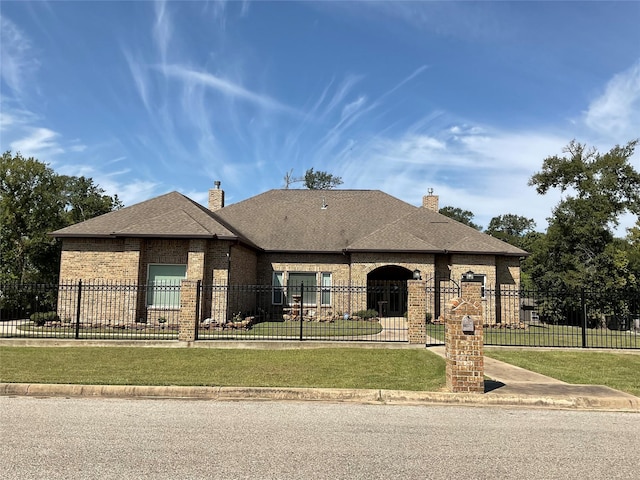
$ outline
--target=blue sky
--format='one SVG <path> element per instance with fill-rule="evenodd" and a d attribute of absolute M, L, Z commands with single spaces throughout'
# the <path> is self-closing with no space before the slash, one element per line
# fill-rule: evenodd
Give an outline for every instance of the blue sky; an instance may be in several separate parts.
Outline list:
<path fill-rule="evenodd" d="M 283 188 L 285 174 L 302 175 L 310 167 L 343 177 L 343 188 L 380 189 L 418 206 L 430 187 L 440 196 L 440 203 L 470 210 L 485 228 L 492 217 L 509 212 L 534 218 L 542 231 L 559 194 L 539 196 L 526 184 L 546 156 L 559 154 L 572 138 L 605 151 L 640 136 L 640 2 L 154 2 L 0 2 L 1 33 L 0 149 L 18 151 L 48 163 L 59 173 L 87 176 L 129 205 L 175 189 L 204 204 L 215 179 L 221 181 L 229 205 L 272 188 Z M 639 153 L 632 160 L 640 168 Z"/>

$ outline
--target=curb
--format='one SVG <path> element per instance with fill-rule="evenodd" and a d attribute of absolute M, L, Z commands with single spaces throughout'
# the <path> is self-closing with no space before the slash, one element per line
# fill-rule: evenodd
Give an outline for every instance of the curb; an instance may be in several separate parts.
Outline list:
<path fill-rule="evenodd" d="M 219 401 L 262 400 L 283 401 L 305 401 L 350 402 L 368 404 L 407 405 L 444 405 L 489 406 L 564 409 L 595 410 L 633 412 L 640 413 L 640 398 L 628 395 L 621 397 L 565 396 L 561 397 L 547 396 L 530 396 L 492 393 L 480 394 L 465 394 L 442 392 L 423 392 L 392 390 L 362 389 L 235 387 L 200 386 L 196 387 L 178 386 L 79 385 L 50 384 L 0 383 L 0 396 L 111 398 L 152 398 L 197 399 Z"/>

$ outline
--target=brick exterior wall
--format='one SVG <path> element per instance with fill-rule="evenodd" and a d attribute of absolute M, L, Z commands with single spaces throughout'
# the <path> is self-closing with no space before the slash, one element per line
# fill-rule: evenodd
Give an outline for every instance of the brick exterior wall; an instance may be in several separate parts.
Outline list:
<path fill-rule="evenodd" d="M 423 279 L 432 278 L 435 272 L 434 260 L 434 256 L 430 254 L 396 253 L 351 253 L 352 268 L 351 277 L 354 284 L 359 284 L 366 285 L 367 281 L 367 275 L 375 269 L 386 266 L 398 266 L 403 267 L 412 272 L 416 269 L 420 270 Z"/>
<path fill-rule="evenodd" d="M 257 276 L 258 284 L 267 285 L 272 285 L 273 272 L 331 272 L 334 285 L 340 285 L 357 284 L 353 282 L 350 282 L 348 257 L 340 254 L 320 254 L 298 253 L 266 253 L 260 255 L 257 264 L 258 271 Z"/>
<path fill-rule="evenodd" d="M 205 276 L 205 259 L 207 251 L 207 240 L 201 239 L 191 239 L 188 244 L 187 259 L 186 263 L 187 267 L 186 274 L 186 278 L 192 280 L 203 280 Z"/>
<path fill-rule="evenodd" d="M 229 279 L 230 285 L 253 285 L 257 284 L 258 276 L 258 257 L 255 251 L 239 244 L 231 245 L 231 269 Z"/>
<path fill-rule="evenodd" d="M 260 253 L 231 241 L 195 239 L 81 239 L 65 238 L 63 242 L 60 276 L 60 283 L 75 282 L 82 278 L 85 284 L 111 282 L 145 285 L 148 281 L 148 267 L 152 264 L 174 264 L 187 265 L 187 279 L 193 281 L 201 280 L 203 285 L 272 285 L 273 272 L 331 272 L 333 286 L 366 286 L 368 274 L 380 267 L 397 266 L 405 268 L 410 272 L 419 269 L 424 280 L 441 279 L 458 281 L 467 270 L 486 275 L 487 286 L 496 285 L 496 292 L 490 293 L 483 299 L 484 323 L 491 324 L 498 318 L 501 323 L 519 322 L 519 297 L 498 302 L 500 290 L 518 287 L 520 280 L 519 259 L 514 257 L 497 257 L 486 255 L 446 255 L 391 253 L 316 254 L 312 253 Z M 114 291 L 112 298 L 105 294 L 98 300 L 109 307 L 109 315 L 128 323 L 134 323 L 140 319 L 154 324 L 162 316 L 177 314 L 179 309 L 175 308 L 171 311 L 148 309 L 146 293 L 135 289 L 125 293 Z M 201 319 L 211 317 L 215 308 L 215 315 L 229 318 L 233 311 L 250 306 L 256 299 L 236 297 L 235 303 L 227 305 L 227 295 L 210 287 L 201 298 Z M 332 307 L 322 307 L 329 313 L 331 309 L 351 313 L 368 308 L 366 296 L 336 293 L 332 297 Z M 64 318 L 76 319 L 75 302 L 62 292 L 59 298 L 59 315 Z M 104 313 L 88 304 L 81 314 L 81 322 L 105 322 Z M 434 318 L 445 313 L 445 295 L 434 302 L 441 305 L 440 312 L 433 310 Z"/>
<path fill-rule="evenodd" d="M 230 256 L 231 260 L 229 278 L 229 284 L 236 286 L 256 285 L 258 269 L 257 254 L 255 251 L 241 245 L 231 245 Z M 254 313 L 257 307 L 258 300 L 254 292 L 248 289 L 247 290 L 239 289 L 233 296 L 228 299 L 227 312 L 227 320 L 229 320 L 234 312 L 246 311 L 249 310 Z"/>
<path fill-rule="evenodd" d="M 62 248 L 60 274 L 60 279 L 66 281 L 76 281 L 80 279 L 101 280 L 124 282 L 137 282 L 139 274 L 140 250 L 140 239 L 87 239 L 65 238 L 62 243 Z"/>
<path fill-rule="evenodd" d="M 260 255 L 257 263 L 258 269 L 257 276 L 259 285 L 272 285 L 274 272 L 283 272 L 287 274 L 293 272 L 331 273 L 333 286 L 354 286 L 367 287 L 367 275 L 377 268 L 388 266 L 401 266 L 412 272 L 416 269 L 420 270 L 423 278 L 434 276 L 434 255 L 426 254 L 380 253 L 370 253 L 333 254 L 293 253 L 269 253 Z M 332 301 L 341 312 L 353 313 L 367 308 L 367 300 L 366 295 L 350 295 L 348 291 L 341 294 L 337 291 Z"/>
<path fill-rule="evenodd" d="M 480 285 L 474 282 L 463 282 L 461 286 L 462 293 L 460 297 L 451 302 L 446 316 L 445 331 L 446 385 L 451 392 L 463 393 L 484 393 L 484 364 L 483 341 L 483 304 Z M 473 333 L 463 332 L 463 318 L 469 316 L 474 323 Z"/>
<path fill-rule="evenodd" d="M 482 299 L 483 305 L 484 324 L 493 325 L 497 323 L 510 324 L 519 323 L 520 304 L 517 289 L 520 284 L 520 266 L 518 257 L 503 257 L 490 255 L 450 254 L 450 255 L 437 255 L 435 272 L 439 283 L 436 287 L 443 292 L 435 302 L 437 306 L 435 316 L 444 316 L 446 303 L 450 293 L 446 288 L 452 280 L 459 285 L 464 273 L 471 271 L 478 275 L 484 275 L 486 279 L 486 286 L 485 295 Z M 504 293 L 510 291 L 510 296 Z"/>
<path fill-rule="evenodd" d="M 520 271 L 520 262 L 518 257 L 496 257 L 496 275 L 497 281 L 495 287 L 495 314 L 491 323 L 496 323 L 496 317 L 498 323 L 507 324 L 519 323 L 521 310 L 519 290 L 521 280 Z"/>
<path fill-rule="evenodd" d="M 70 239 L 63 239 L 63 248 L 61 256 L 60 284 L 77 285 L 79 280 L 83 280 L 83 289 L 79 320 L 82 325 L 107 325 L 134 324 L 139 317 L 138 305 L 144 296 L 137 288 L 130 288 L 138 283 L 141 248 L 139 239 Z M 62 288 L 58 297 L 57 313 L 60 317 L 75 322 L 78 317 L 77 306 L 77 289 L 68 289 Z M 110 289 L 98 291 L 90 286 L 94 284 L 106 284 L 111 284 Z"/>

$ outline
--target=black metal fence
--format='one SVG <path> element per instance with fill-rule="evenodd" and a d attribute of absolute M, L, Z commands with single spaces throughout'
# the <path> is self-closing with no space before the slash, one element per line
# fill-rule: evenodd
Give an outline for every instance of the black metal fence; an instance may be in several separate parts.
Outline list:
<path fill-rule="evenodd" d="M 406 286 L 401 293 L 396 287 L 379 285 L 375 287 L 359 286 L 307 286 L 301 284 L 290 287 L 278 287 L 258 285 L 201 286 L 200 301 L 202 308 L 198 315 L 197 339 L 282 340 L 380 341 L 407 341 L 406 311 L 389 311 L 390 296 L 399 296 L 406 301 Z"/>
<path fill-rule="evenodd" d="M 396 286 L 306 286 L 302 284 L 289 287 L 278 287 L 255 285 L 228 286 L 224 285 L 198 285 L 196 315 L 197 320 L 196 339 L 280 340 L 407 341 L 406 312 L 389 314 L 389 302 L 396 308 L 403 305 L 398 299 L 406 301 L 406 290 Z M 142 285 L 115 283 L 80 282 L 56 285 L 0 285 L 0 337 L 133 340 L 138 339 L 173 340 L 178 339 L 181 285 Z"/>
<path fill-rule="evenodd" d="M 407 302 L 406 286 L 393 282 L 372 286 L 335 285 L 278 287 L 259 285 L 198 285 L 195 338 L 201 340 L 306 340 L 406 342 L 408 338 L 406 314 Z M 57 285 L 0 285 L 0 337 L 92 339 L 131 339 L 174 340 L 178 338 L 180 313 L 180 285 L 143 285 L 112 283 L 77 282 Z M 484 340 L 486 345 L 640 349 L 640 290 L 631 288 L 604 297 L 600 291 L 589 290 L 569 291 L 540 291 L 515 288 L 483 286 Z M 444 340 L 444 318 L 451 300 L 460 295 L 459 285 L 450 281 L 428 282 L 426 289 L 427 311 L 425 318 L 428 344 L 442 344 Z"/>
<path fill-rule="evenodd" d="M 75 283 L 47 285 L 43 284 L 0 284 L 0 337 L 87 339 L 115 339 L 119 340 L 138 339 L 171 340 L 177 339 L 178 333 L 179 304 L 174 303 L 179 297 L 180 285 L 155 285 L 151 286 L 119 283 L 84 283 L 80 281 Z"/>
<path fill-rule="evenodd" d="M 486 286 L 483 290 L 484 330 L 484 345 L 509 346 L 602 348 L 633 349 L 640 348 L 640 288 L 621 289 L 614 294 L 603 296 L 602 291 L 594 289 L 562 290 L 550 290 L 546 291 L 505 286 L 499 288 Z M 429 283 L 427 287 L 427 328 L 428 344 L 444 344 L 444 316 L 451 300 L 459 296 L 459 286 L 451 281 Z"/>

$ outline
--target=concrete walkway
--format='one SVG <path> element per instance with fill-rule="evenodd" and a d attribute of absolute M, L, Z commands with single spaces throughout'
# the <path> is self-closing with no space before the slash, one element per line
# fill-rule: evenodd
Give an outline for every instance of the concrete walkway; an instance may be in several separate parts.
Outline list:
<path fill-rule="evenodd" d="M 423 392 L 370 389 L 282 388 L 200 387 L 158 386 L 82 385 L 0 383 L 0 395 L 25 396 L 55 396 L 175 398 L 192 398 L 216 400 L 269 400 L 350 402 L 419 405 L 437 404 L 595 410 L 640 412 L 640 398 L 601 385 L 573 385 L 489 358 L 485 356 L 485 394 L 464 394 L 445 392 Z M 19 339 L 0 339 L 0 346 L 92 346 L 96 347 L 113 346 L 161 347 L 168 348 L 207 348 L 294 349 L 343 347 L 341 348 L 424 349 L 424 346 L 403 343 L 345 342 L 276 342 L 200 341 L 193 344 L 171 341 L 102 341 Z M 445 357 L 445 346 L 428 347 L 432 353 Z"/>
<path fill-rule="evenodd" d="M 578 408 L 628 410 L 640 412 L 640 398 L 602 385 L 583 385 L 571 384 L 484 356 L 485 377 L 490 380 L 485 380 L 485 396 L 492 402 L 492 397 L 517 404 L 521 401 L 525 404 L 537 404 L 560 407 L 564 404 Z M 435 346 L 427 349 L 445 359 L 445 346 Z"/>

